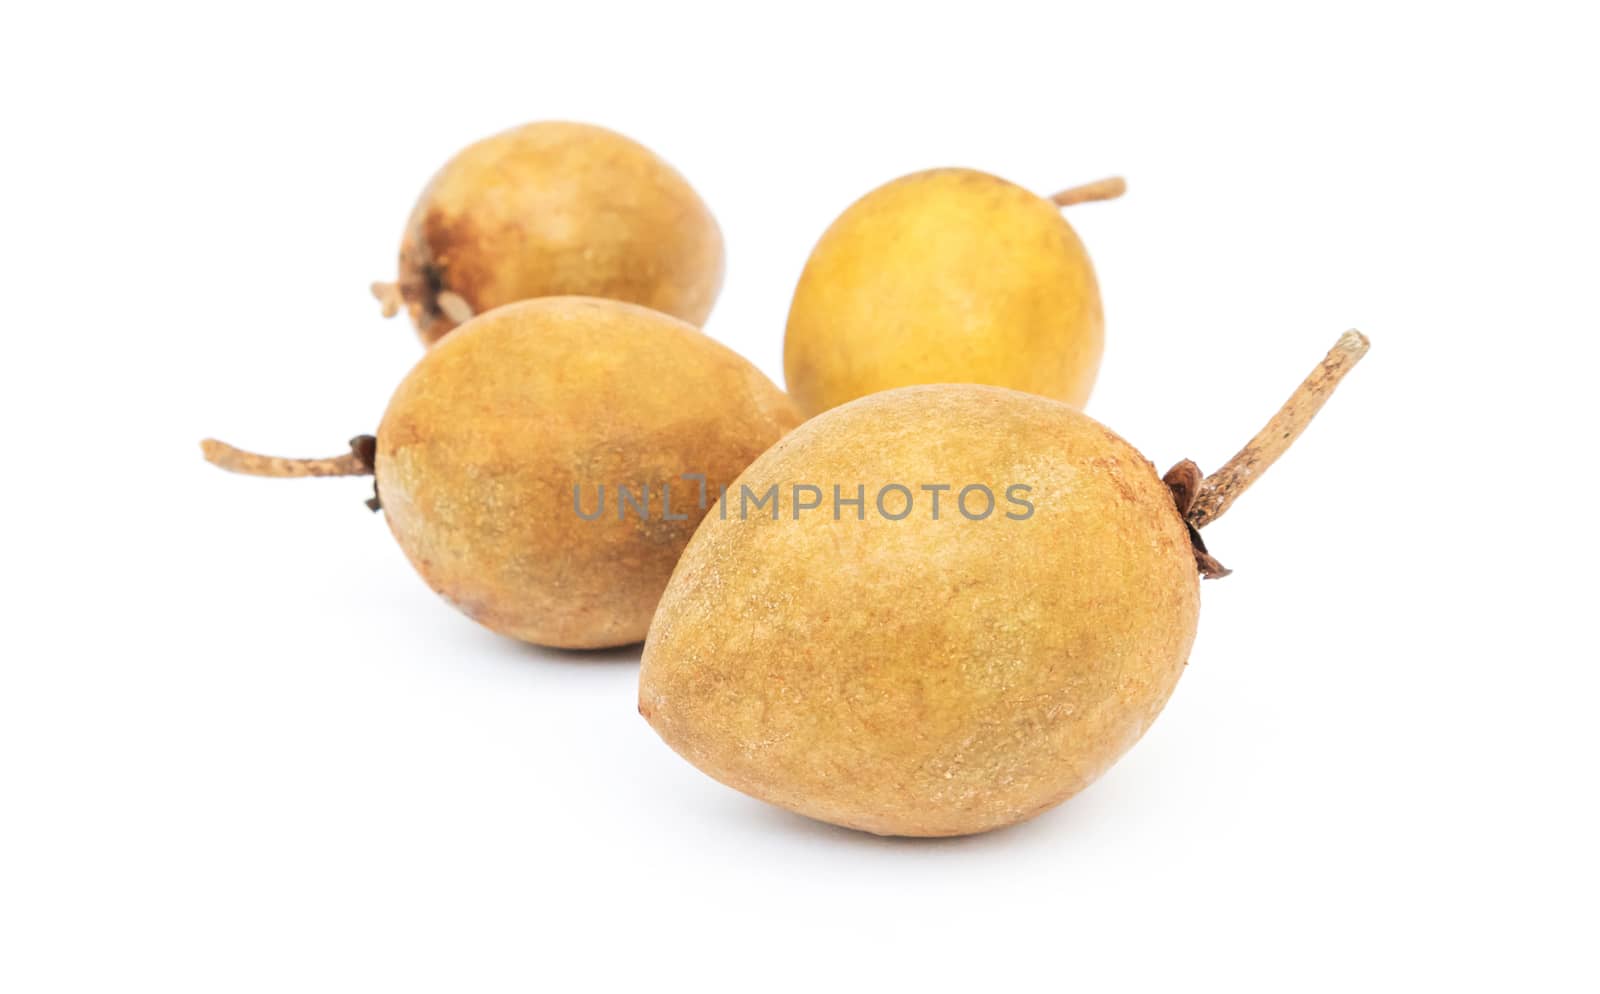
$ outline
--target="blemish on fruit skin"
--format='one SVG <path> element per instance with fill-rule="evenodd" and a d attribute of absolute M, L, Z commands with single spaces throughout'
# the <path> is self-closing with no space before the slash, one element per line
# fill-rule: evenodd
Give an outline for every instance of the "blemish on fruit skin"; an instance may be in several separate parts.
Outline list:
<path fill-rule="evenodd" d="M 412 212 L 402 242 L 398 287 L 422 339 L 431 345 L 456 327 L 459 319 L 437 303 L 440 293 L 455 293 L 474 314 L 521 299 L 573 295 L 609 298 L 651 307 L 699 326 L 706 318 L 721 286 L 724 252 L 721 232 L 708 209 L 680 174 L 644 147 L 607 129 L 566 122 L 538 122 L 494 135 L 461 151 L 433 177 Z M 380 283 L 373 288 L 380 300 L 391 301 L 392 286 Z"/>
<path fill-rule="evenodd" d="M 478 247 L 484 243 L 483 233 L 469 215 L 449 216 L 435 209 L 427 213 L 421 225 L 423 252 L 419 253 L 420 273 L 418 278 L 429 288 L 429 315 L 436 321 L 455 326 L 455 322 L 443 314 L 437 302 L 440 293 L 451 292 L 462 298 L 478 312 L 489 309 L 484 293 L 491 275 Z"/>
<path fill-rule="evenodd" d="M 1108 457 L 1097 457 L 1086 461 L 1090 465 L 1100 470 L 1116 489 L 1122 500 L 1130 503 L 1136 501 L 1136 496 L 1132 488 L 1123 475 L 1123 463 L 1116 458 Z M 1123 444 L 1120 439 L 1116 439 L 1118 443 Z"/>

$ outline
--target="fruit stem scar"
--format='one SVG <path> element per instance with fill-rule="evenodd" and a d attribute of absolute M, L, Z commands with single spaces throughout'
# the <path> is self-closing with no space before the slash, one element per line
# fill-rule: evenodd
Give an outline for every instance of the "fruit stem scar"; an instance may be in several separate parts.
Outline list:
<path fill-rule="evenodd" d="M 1342 379 L 1367 354 L 1370 341 L 1358 331 L 1351 330 L 1344 333 L 1322 361 L 1304 380 L 1289 399 L 1257 434 L 1219 470 L 1203 479 L 1184 516 L 1192 528 L 1199 529 L 1222 516 L 1237 498 L 1291 446 L 1326 402 Z"/>
<path fill-rule="evenodd" d="M 428 289 L 424 294 L 424 300 L 431 298 L 431 307 L 455 324 L 462 324 L 475 316 L 474 307 L 458 293 L 438 287 L 438 275 L 430 273 L 428 277 Z M 370 284 L 370 292 L 380 303 L 383 317 L 388 318 L 395 316 L 407 303 L 406 290 L 401 281 L 393 282 L 378 281 Z"/>
<path fill-rule="evenodd" d="M 268 456 L 246 451 L 214 439 L 205 439 L 200 443 L 206 460 L 221 469 L 242 474 L 278 478 L 360 476 L 373 475 L 376 440 L 372 435 L 361 435 L 350 440 L 350 451 L 336 457 L 302 459 Z"/>
<path fill-rule="evenodd" d="M 1056 205 L 1064 207 L 1082 203 L 1115 199 L 1123 195 L 1126 190 L 1126 182 L 1121 176 L 1107 178 L 1063 190 L 1048 198 Z"/>

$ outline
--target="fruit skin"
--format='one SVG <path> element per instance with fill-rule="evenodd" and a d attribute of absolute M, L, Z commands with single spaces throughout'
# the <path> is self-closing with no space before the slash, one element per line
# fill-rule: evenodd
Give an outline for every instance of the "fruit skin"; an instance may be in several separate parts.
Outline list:
<path fill-rule="evenodd" d="M 702 771 L 745 793 L 820 820 L 884 835 L 949 836 L 992 830 L 1036 815 L 1083 789 L 1135 742 L 1160 712 L 1185 665 L 1198 623 L 1198 578 L 1190 540 L 1170 492 L 1145 458 L 1098 422 L 1059 402 L 990 386 L 948 385 L 906 388 L 864 398 L 806 422 L 754 462 L 730 491 L 813 483 L 829 494 L 822 508 L 794 519 L 786 497 L 780 518 L 709 515 L 685 552 L 659 605 L 642 657 L 639 710 L 667 743 Z M 926 504 L 899 522 L 878 517 L 871 502 L 879 485 L 988 484 L 1003 509 L 1006 486 L 1029 484 L 1032 517 L 970 521 L 955 511 L 949 490 L 935 522 Z M 859 481 L 867 484 L 867 521 L 846 505 L 834 521 L 831 485 L 841 483 L 848 498 Z"/>
<path fill-rule="evenodd" d="M 653 308 L 699 326 L 709 314 L 721 286 L 725 249 L 719 227 L 705 204 L 679 173 L 645 147 L 608 129 L 580 123 L 538 122 L 515 128 L 473 144 L 459 153 L 433 177 L 410 215 L 401 247 L 399 287 L 421 338 L 430 345 L 456 326 L 436 305 L 437 294 L 445 289 L 460 296 L 477 314 L 514 301 L 542 296 L 583 295 L 622 300 Z"/>
<path fill-rule="evenodd" d="M 707 474 L 711 495 L 800 420 L 786 396 L 749 363 L 684 322 L 632 304 L 568 296 L 520 302 L 478 316 L 425 354 L 396 390 L 377 433 L 375 476 L 386 519 L 404 552 L 429 586 L 486 627 L 526 641 L 564 648 L 595 648 L 639 642 L 678 556 L 705 512 L 697 506 L 698 484 L 680 479 L 685 472 Z M 650 485 L 650 519 L 618 519 L 614 487 Z M 574 512 L 574 485 L 581 485 L 582 507 L 592 513 L 599 485 L 605 485 L 608 513 L 590 522 Z M 673 512 L 688 520 L 663 521 L 659 487 L 672 483 Z"/>
<path fill-rule="evenodd" d="M 1056 205 L 1003 179 L 968 169 L 938 169 L 905 176 L 873 191 L 847 209 L 823 235 L 803 270 L 790 311 L 785 342 L 785 385 L 807 416 L 871 393 L 914 384 L 956 382 L 998 385 L 1043 395 L 1082 407 L 1090 395 L 1103 349 L 1103 316 L 1098 286 L 1085 248 Z"/>

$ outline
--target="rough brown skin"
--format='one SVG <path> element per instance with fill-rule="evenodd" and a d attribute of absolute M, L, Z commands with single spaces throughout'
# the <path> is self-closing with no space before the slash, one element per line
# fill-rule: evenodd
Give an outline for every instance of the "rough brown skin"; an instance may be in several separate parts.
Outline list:
<path fill-rule="evenodd" d="M 424 342 L 430 344 L 473 315 L 519 300 L 545 296 L 584 295 L 634 302 L 699 325 L 707 318 L 720 288 L 724 262 L 723 236 L 709 210 L 681 175 L 643 146 L 609 130 L 575 122 L 539 122 L 512 129 L 469 146 L 443 167 L 424 190 L 407 223 L 400 254 L 398 282 L 373 286 L 388 315 L 405 306 Z"/>
<path fill-rule="evenodd" d="M 1121 439 L 1063 403 L 1000 388 L 971 385 L 908 387 L 864 398 L 814 418 L 756 461 L 739 480 L 757 490 L 799 482 L 867 484 L 869 497 L 887 482 L 986 484 L 999 499 L 1013 482 L 1031 485 L 1034 516 L 967 521 L 945 496 L 938 522 L 917 512 L 903 521 L 832 519 L 831 505 L 794 521 L 786 505 L 782 519 L 708 520 L 682 558 L 645 645 L 639 708 L 668 744 L 713 777 L 752 795 L 822 820 L 885 835 L 942 836 L 985 831 L 1029 817 L 1080 791 L 1135 741 L 1159 712 L 1183 668 L 1199 617 L 1198 579 L 1186 529 L 1154 467 Z"/>
<path fill-rule="evenodd" d="M 641 307 L 608 300 L 568 297 L 519 302 L 479 316 L 427 352 L 396 390 L 379 428 L 372 465 L 388 524 L 408 558 L 430 587 L 489 629 L 536 644 L 580 650 L 640 642 L 676 561 L 705 512 L 697 506 L 699 485 L 680 474 L 705 473 L 711 495 L 800 420 L 787 397 L 746 361 L 685 323 Z M 285 464 L 208 441 L 205 454 L 225 468 L 265 475 L 306 475 Z M 647 520 L 631 512 L 619 520 L 615 487 L 651 490 Z M 590 522 L 574 512 L 574 487 L 579 485 L 583 509 L 593 513 L 600 484 L 606 488 L 607 513 Z M 671 487 L 673 520 L 664 520 L 660 490 Z"/>
<path fill-rule="evenodd" d="M 1063 403 L 998 387 L 933 384 L 875 394 L 814 417 L 750 465 L 724 501 L 777 484 L 785 497 L 780 519 L 718 512 L 708 517 L 679 562 L 648 634 L 640 677 L 639 710 L 668 744 L 704 772 L 745 793 L 820 820 L 884 835 L 947 836 L 988 831 L 1034 816 L 1082 790 L 1140 738 L 1167 701 L 1187 661 L 1199 618 L 1198 573 L 1209 559 L 1191 526 L 1196 495 L 1239 480 L 1228 472 L 1203 480 L 1191 462 L 1178 465 L 1164 482 L 1147 460 L 1114 433 Z M 869 505 L 863 522 L 850 507 L 835 521 L 830 503 L 795 518 L 788 488 L 797 483 L 868 488 L 896 483 L 986 484 L 999 498 L 1012 483 L 1030 485 L 1031 517 L 969 520 L 953 510 L 947 491 L 942 519 L 933 521 L 927 499 L 905 520 L 885 520 Z M 1319 368 L 1336 382 L 1366 350 L 1366 340 L 1351 332 Z M 1319 389 L 1316 372 L 1291 402 L 1294 435 L 1320 404 L 1296 403 Z"/>

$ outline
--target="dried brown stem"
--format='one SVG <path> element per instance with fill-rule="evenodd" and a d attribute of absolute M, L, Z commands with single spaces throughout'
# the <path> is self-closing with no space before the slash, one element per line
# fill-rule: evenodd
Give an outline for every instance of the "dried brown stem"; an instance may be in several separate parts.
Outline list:
<path fill-rule="evenodd" d="M 1371 342 L 1359 332 L 1352 330 L 1344 333 L 1335 345 L 1261 431 L 1220 469 L 1203 480 L 1186 513 L 1186 521 L 1197 530 L 1222 516 L 1239 496 L 1286 451 L 1304 430 L 1343 378 L 1368 351 Z"/>
<path fill-rule="evenodd" d="M 1058 206 L 1064 207 L 1087 202 L 1110 200 L 1122 196 L 1126 190 L 1126 181 L 1121 177 L 1111 177 L 1063 190 L 1048 198 Z"/>
<path fill-rule="evenodd" d="M 376 439 L 364 434 L 350 440 L 350 452 L 338 456 L 315 459 L 296 459 L 261 455 L 243 450 L 214 439 L 202 440 L 201 447 L 206 460 L 226 471 L 265 477 L 288 478 L 372 475 Z"/>
<path fill-rule="evenodd" d="M 398 283 L 382 282 L 375 282 L 370 285 L 371 294 L 380 302 L 382 309 L 382 315 L 386 318 L 391 318 L 398 314 L 404 305 L 404 299 Z"/>

